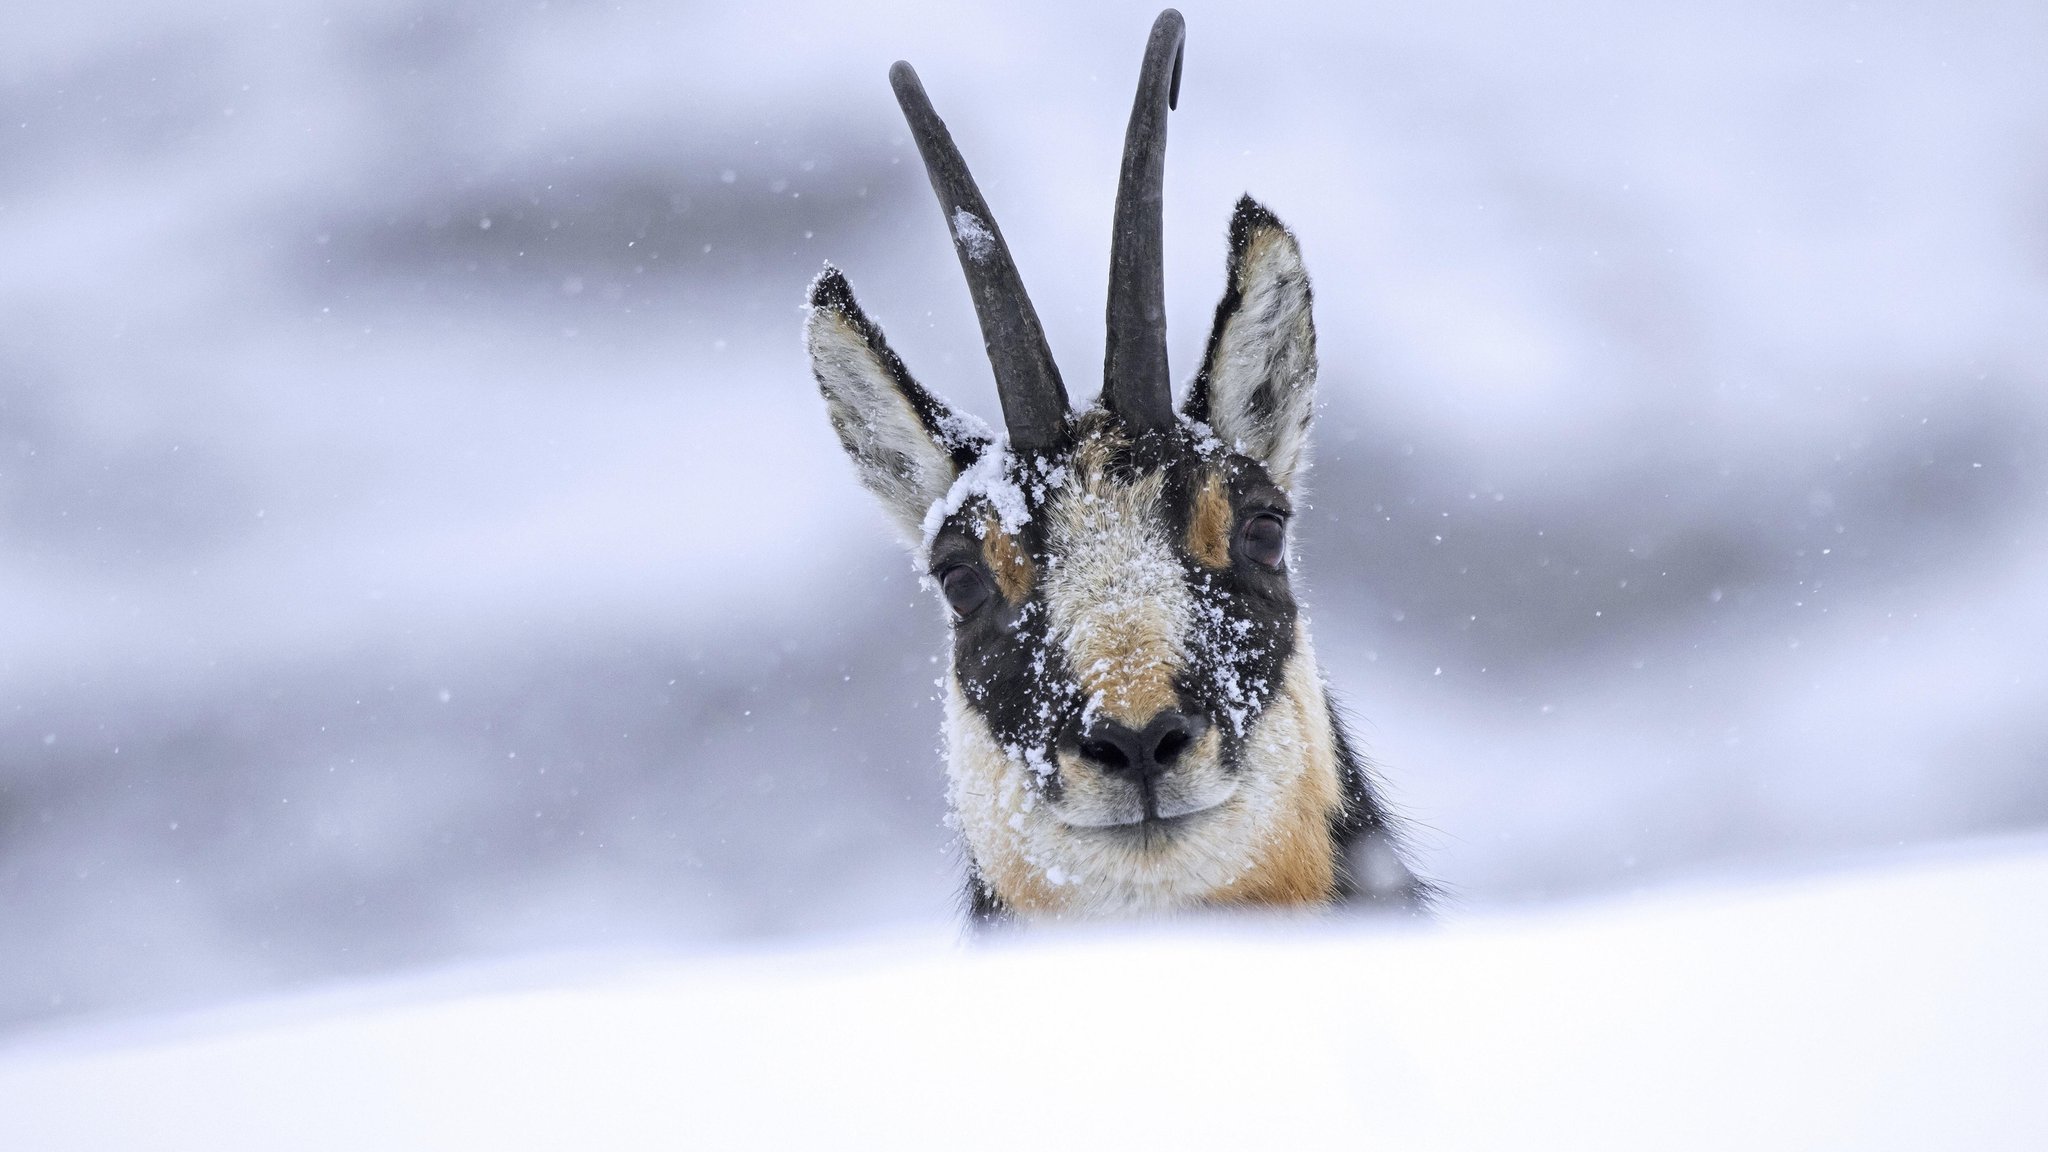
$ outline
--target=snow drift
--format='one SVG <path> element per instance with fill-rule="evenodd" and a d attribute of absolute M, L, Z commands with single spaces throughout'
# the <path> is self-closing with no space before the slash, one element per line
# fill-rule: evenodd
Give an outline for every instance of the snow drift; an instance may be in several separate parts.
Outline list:
<path fill-rule="evenodd" d="M 1728 1149 L 2039 1148 L 2048 1134 L 2048 994 L 2039 978 L 2048 959 L 2048 844 L 2035 843 L 1747 890 L 1703 889 L 1526 917 L 1475 918 L 1437 928 L 1227 921 L 1151 933 L 1057 935 L 967 951 L 927 940 L 607 967 L 544 982 L 471 971 L 139 1027 L 52 1034 L 0 1050 L 0 1147 L 31 1149 L 531 1149 L 1096 1147 Z"/>

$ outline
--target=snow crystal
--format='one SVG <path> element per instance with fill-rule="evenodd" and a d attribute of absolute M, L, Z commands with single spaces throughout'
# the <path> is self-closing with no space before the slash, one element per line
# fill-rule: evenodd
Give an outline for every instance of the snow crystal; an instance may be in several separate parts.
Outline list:
<path fill-rule="evenodd" d="M 1247 721 L 1262 707 L 1271 686 L 1261 678 L 1248 683 L 1238 676 L 1237 666 L 1247 655 L 1246 645 L 1253 641 L 1250 621 L 1231 619 L 1216 590 L 1210 589 L 1210 594 L 1196 605 L 1197 625 L 1191 633 L 1198 650 L 1205 655 L 1225 713 L 1229 716 L 1235 733 L 1245 735 Z"/>
<path fill-rule="evenodd" d="M 1225 447 L 1208 423 L 1192 419 L 1183 413 L 1178 416 L 1180 423 L 1194 435 L 1196 453 L 1205 458 L 1218 456 Z"/>
<path fill-rule="evenodd" d="M 1036 473 L 1031 479 L 1031 494 L 1034 502 L 1043 505 L 1051 492 L 1064 486 L 1070 476 L 1065 465 L 1055 465 L 1040 461 L 1037 467 Z"/>
<path fill-rule="evenodd" d="M 987 262 L 996 250 L 996 239 L 992 231 L 977 217 L 966 209 L 957 209 L 952 219 L 953 230 L 959 244 L 970 260 L 978 264 Z"/>
<path fill-rule="evenodd" d="M 942 446 L 950 452 L 975 444 L 993 444 L 996 438 L 988 424 L 970 413 L 949 411 L 943 413 L 938 420 L 939 433 L 938 438 Z"/>
<path fill-rule="evenodd" d="M 1080 728 L 1085 731 L 1093 727 L 1095 719 L 1104 701 L 1102 692 L 1097 691 L 1090 694 L 1084 704 L 1079 720 Z"/>
<path fill-rule="evenodd" d="M 1009 474 L 1010 453 L 999 444 L 993 444 L 972 465 L 958 476 L 945 495 L 928 508 L 922 524 L 922 547 L 927 553 L 945 521 L 976 495 L 986 499 L 996 512 L 1003 531 L 1014 535 L 1022 531 L 1030 519 L 1029 507 L 1023 492 Z"/>

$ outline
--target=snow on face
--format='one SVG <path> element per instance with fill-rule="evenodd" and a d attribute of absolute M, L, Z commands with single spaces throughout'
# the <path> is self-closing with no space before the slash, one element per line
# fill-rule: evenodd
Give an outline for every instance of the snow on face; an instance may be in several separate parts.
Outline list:
<path fill-rule="evenodd" d="M 1010 902 L 1106 911 L 1192 899 L 1230 887 L 1280 840 L 1275 822 L 1329 737 L 1319 681 L 1301 636 L 1286 572 L 1249 562 L 1230 543 L 1243 520 L 1262 511 L 1286 512 L 1286 498 L 1256 464 L 1183 427 L 1168 428 L 1134 440 L 1099 410 L 1079 419 L 1072 447 L 1054 457 L 987 452 L 927 514 L 925 551 L 934 580 L 949 587 L 981 579 L 997 591 L 955 615 L 949 734 L 954 805 L 977 862 Z M 1129 774 L 1107 771 L 1080 751 L 1092 731 L 1111 721 L 1137 731 L 1168 710 L 1200 718 L 1199 738 L 1143 792 Z M 1227 533 L 1220 545 L 1202 533 Z"/>

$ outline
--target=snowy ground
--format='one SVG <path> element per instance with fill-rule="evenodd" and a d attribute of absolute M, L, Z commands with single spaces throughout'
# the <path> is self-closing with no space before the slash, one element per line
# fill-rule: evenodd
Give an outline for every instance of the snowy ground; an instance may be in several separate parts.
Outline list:
<path fill-rule="evenodd" d="M 1106 1148 L 1473 1149 L 2039 1149 L 2048 1137 L 2048 997 L 2039 975 L 2048 961 L 2048 844 L 2037 838 L 1793 883 L 1683 891 L 1528 915 L 1473 918 L 1437 929 L 1225 923 L 1173 932 L 1054 937 L 978 951 L 910 941 L 585 969 L 571 978 L 469 972 L 155 1023 L 51 1035 L 0 1048 L 0 1146 L 56 1152 L 107 1148 L 234 1149 Z"/>
<path fill-rule="evenodd" d="M 958 875 L 940 824 L 931 677 L 942 626 L 832 444 L 794 337 L 803 284 L 832 258 L 925 381 L 987 415 L 996 411 L 966 295 L 883 77 L 895 57 L 914 60 L 984 183 L 1077 394 L 1093 387 L 1117 149 L 1150 5 L 479 4 L 464 0 L 26 1 L 0 34 L 0 1028 L 203 1003 L 434 964 L 579 948 L 700 947 L 848 932 L 947 930 Z M 1628 892 L 1718 870 L 1798 874 L 1843 857 L 2048 826 L 2048 152 L 2048 10 L 2035 0 L 1946 3 L 1194 4 L 1166 197 L 1172 355 L 1185 375 L 1220 287 L 1228 206 L 1250 189 L 1299 231 L 1317 288 L 1326 408 L 1301 551 L 1319 653 L 1418 834 L 1424 865 L 1472 910 Z"/>

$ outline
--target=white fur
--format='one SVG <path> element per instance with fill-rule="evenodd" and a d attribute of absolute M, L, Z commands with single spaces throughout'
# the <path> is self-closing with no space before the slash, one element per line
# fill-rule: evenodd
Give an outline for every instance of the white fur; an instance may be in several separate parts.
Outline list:
<path fill-rule="evenodd" d="M 1296 241 L 1283 228 L 1265 225 L 1252 234 L 1241 262 L 1236 285 L 1241 304 L 1225 321 L 1209 367 L 1209 424 L 1225 443 L 1262 464 L 1278 485 L 1291 491 L 1307 465 L 1317 365 L 1309 283 Z M 1251 399 L 1263 387 L 1275 402 L 1269 414 L 1257 413 Z"/>
<path fill-rule="evenodd" d="M 805 324 L 805 338 L 814 373 L 827 403 L 829 419 L 856 467 L 861 483 L 879 498 L 906 545 L 915 551 L 920 545 L 925 510 L 946 495 L 958 472 L 948 452 L 928 434 L 917 414 L 860 332 L 843 314 L 828 308 L 813 308 Z"/>

